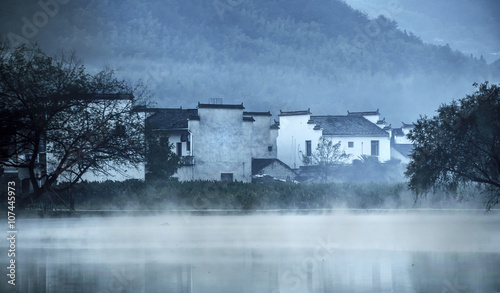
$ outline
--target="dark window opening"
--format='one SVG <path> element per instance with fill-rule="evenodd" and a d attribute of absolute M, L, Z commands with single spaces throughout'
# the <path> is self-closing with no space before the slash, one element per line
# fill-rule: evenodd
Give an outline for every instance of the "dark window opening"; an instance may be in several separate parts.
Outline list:
<path fill-rule="evenodd" d="M 348 146 L 349 148 L 353 148 L 354 146 L 354 142 L 348 142 Z"/>
<path fill-rule="evenodd" d="M 273 151 L 273 146 L 268 146 L 268 151 L 271 152 Z"/>
<path fill-rule="evenodd" d="M 180 143 L 177 143 L 177 154 L 178 156 L 182 156 L 182 143 L 178 142 Z"/>
<path fill-rule="evenodd" d="M 310 140 L 307 140 L 306 143 L 306 156 L 312 156 L 312 144 Z"/>
<path fill-rule="evenodd" d="M 379 156 L 379 141 L 377 140 L 372 140 L 371 143 L 371 155 L 374 156 Z"/>
<path fill-rule="evenodd" d="M 232 182 L 233 180 L 233 173 L 221 173 L 221 181 L 227 181 Z"/>
<path fill-rule="evenodd" d="M 185 134 L 181 134 L 181 142 L 185 142 L 189 140 L 189 134 L 187 133 L 183 133 Z"/>
<path fill-rule="evenodd" d="M 186 144 L 186 149 L 187 151 L 191 151 L 191 145 L 190 141 L 187 141 Z"/>

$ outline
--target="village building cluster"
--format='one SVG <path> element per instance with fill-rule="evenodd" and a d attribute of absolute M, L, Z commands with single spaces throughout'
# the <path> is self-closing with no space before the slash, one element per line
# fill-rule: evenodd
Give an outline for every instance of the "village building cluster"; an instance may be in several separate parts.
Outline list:
<path fill-rule="evenodd" d="M 272 180 L 290 181 L 296 179 L 306 165 L 311 165 L 312 160 L 306 160 L 313 156 L 320 141 L 324 139 L 340 144 L 339 150 L 349 156 L 345 164 L 351 164 L 363 157 L 369 157 L 383 163 L 390 161 L 398 161 L 403 164 L 408 163 L 412 145 L 406 136 L 414 125 L 405 123 L 399 128 L 393 128 L 382 119 L 379 110 L 364 112 L 349 112 L 345 115 L 313 115 L 310 109 L 297 111 L 281 111 L 275 120 L 271 112 L 251 112 L 246 110 L 243 104 L 223 104 L 219 98 L 208 103 L 198 103 L 197 108 L 144 108 L 144 122 L 147 128 L 152 130 L 160 139 L 167 140 L 172 146 L 172 151 L 181 158 L 181 165 L 174 176 L 180 181 L 211 180 L 250 182 Z M 94 181 L 137 179 L 144 180 L 147 164 L 141 166 L 118 170 L 111 168 L 106 175 L 89 173 L 83 176 L 81 180 Z M 20 181 L 29 184 L 28 173 L 8 167 L 4 172 L 18 174 Z M 46 154 L 39 162 L 46 164 L 40 170 L 50 171 L 51 166 L 45 161 Z"/>
<path fill-rule="evenodd" d="M 301 111 L 279 111 L 278 120 L 274 120 L 271 112 L 246 112 L 243 104 L 199 103 L 197 107 L 192 109 L 172 108 L 151 109 L 146 123 L 173 144 L 173 151 L 181 157 L 182 165 L 175 175 L 180 181 L 211 180 L 252 182 L 266 177 L 272 180 L 294 180 L 300 172 L 301 167 L 306 165 L 304 158 L 312 157 L 320 140 L 324 138 L 340 145 L 340 150 L 348 155 L 347 165 L 364 156 L 371 157 L 382 163 L 397 159 L 403 163 L 408 163 L 412 145 L 405 136 L 414 125 L 405 124 L 400 128 L 393 129 L 381 117 L 379 110 L 366 112 L 349 112 L 345 115 L 313 115 L 309 109 Z"/>

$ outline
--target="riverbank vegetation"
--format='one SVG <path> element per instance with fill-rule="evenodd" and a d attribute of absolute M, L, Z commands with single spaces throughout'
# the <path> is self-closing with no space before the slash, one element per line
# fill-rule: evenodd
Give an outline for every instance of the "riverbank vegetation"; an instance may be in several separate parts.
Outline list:
<path fill-rule="evenodd" d="M 189 210 L 228 209 L 245 210 L 270 209 L 320 209 L 343 208 L 359 209 L 382 208 L 412 208 L 416 207 L 441 208 L 482 208 L 481 194 L 473 190 L 464 191 L 460 194 L 437 193 L 427 198 L 421 198 L 416 203 L 413 193 L 407 189 L 406 183 L 325 183 L 299 184 L 288 182 L 253 183 L 231 182 L 201 181 L 188 182 L 166 181 L 149 181 L 130 180 L 123 182 L 108 181 L 100 183 L 81 182 L 64 193 L 47 193 L 41 204 L 32 208 L 49 210 L 56 209 L 68 209 L 72 202 L 76 210 Z"/>

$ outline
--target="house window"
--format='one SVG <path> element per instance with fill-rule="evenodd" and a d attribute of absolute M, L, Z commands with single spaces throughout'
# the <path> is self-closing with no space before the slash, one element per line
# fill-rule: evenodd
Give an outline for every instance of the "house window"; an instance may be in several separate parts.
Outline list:
<path fill-rule="evenodd" d="M 191 145 L 190 141 L 187 141 L 186 144 L 186 151 L 191 151 Z"/>
<path fill-rule="evenodd" d="M 371 143 L 371 155 L 374 156 L 379 156 L 379 141 L 377 140 L 372 140 Z"/>
<path fill-rule="evenodd" d="M 306 156 L 312 156 L 312 145 L 310 140 L 308 140 L 304 143 L 306 143 Z"/>
<path fill-rule="evenodd" d="M 273 151 L 273 146 L 268 146 L 268 151 L 271 152 Z"/>
<path fill-rule="evenodd" d="M 350 141 L 348 143 L 348 147 L 351 148 L 355 147 L 354 146 L 354 142 Z"/>
<path fill-rule="evenodd" d="M 177 144 L 177 154 L 178 156 L 182 156 L 182 144 L 183 143 L 179 142 Z"/>
<path fill-rule="evenodd" d="M 188 138 L 189 134 L 188 133 L 185 133 L 181 134 L 181 142 L 185 142 L 189 140 Z"/>
<path fill-rule="evenodd" d="M 232 182 L 233 180 L 233 173 L 221 173 L 221 181 L 227 181 Z"/>

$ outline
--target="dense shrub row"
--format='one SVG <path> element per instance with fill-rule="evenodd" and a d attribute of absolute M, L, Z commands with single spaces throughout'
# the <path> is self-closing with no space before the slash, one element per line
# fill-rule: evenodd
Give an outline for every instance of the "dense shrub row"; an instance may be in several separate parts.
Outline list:
<path fill-rule="evenodd" d="M 58 207 L 64 208 L 64 202 L 68 203 L 71 195 L 74 200 L 76 209 L 115 210 L 148 209 L 156 210 L 179 209 L 236 209 L 240 210 L 263 209 L 318 209 L 341 208 L 409 208 L 414 206 L 414 196 L 406 187 L 405 183 L 329 183 L 299 184 L 283 182 L 256 183 L 200 181 L 189 182 L 161 181 L 146 182 L 134 180 L 122 182 L 116 182 L 108 181 L 100 183 L 90 183 L 86 182 L 78 184 L 68 191 L 57 196 L 52 195 L 52 199 Z M 426 201 L 426 205 L 434 207 L 440 206 L 448 196 L 444 194 L 433 195 L 431 200 Z"/>

